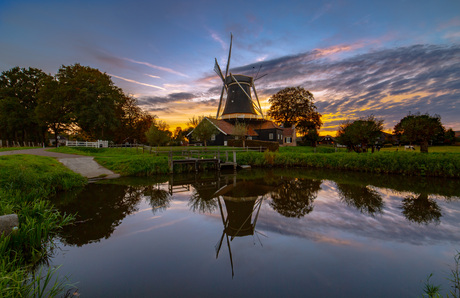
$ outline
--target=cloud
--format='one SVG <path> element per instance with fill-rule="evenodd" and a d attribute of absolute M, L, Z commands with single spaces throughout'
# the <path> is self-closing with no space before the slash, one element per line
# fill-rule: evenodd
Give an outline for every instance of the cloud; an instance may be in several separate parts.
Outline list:
<path fill-rule="evenodd" d="M 137 84 L 154 88 L 162 90 L 166 90 L 165 88 L 154 85 L 144 83 L 140 82 L 130 79 L 129 79 L 115 75 L 111 74 L 108 74 L 111 76 L 125 81 Z"/>
<path fill-rule="evenodd" d="M 220 44 L 223 49 L 226 49 L 227 47 L 227 45 L 226 44 L 218 34 L 214 32 L 210 32 L 211 34 L 212 39 L 216 41 Z"/>
<path fill-rule="evenodd" d="M 153 78 L 161 78 L 158 76 L 147 74 L 145 74 L 145 75 L 150 77 Z"/>
<path fill-rule="evenodd" d="M 147 66 L 148 67 L 155 69 L 160 70 L 174 74 L 184 77 L 188 77 L 188 75 L 182 73 L 169 68 L 164 67 L 155 65 L 152 64 L 147 62 L 139 61 L 133 59 L 127 58 L 122 58 L 122 59 L 130 62 L 133 63 Z"/>
<path fill-rule="evenodd" d="M 140 106 L 141 105 L 163 104 L 180 101 L 187 101 L 193 99 L 197 97 L 195 94 L 183 92 L 179 92 L 181 93 L 172 93 L 168 95 L 163 97 L 157 96 L 147 97 L 143 97 L 138 100 Z"/>
<path fill-rule="evenodd" d="M 441 114 L 446 125 L 460 125 L 457 114 L 460 103 L 460 80 L 458 76 L 460 72 L 460 45 L 415 45 L 390 49 L 375 50 L 368 53 L 337 60 L 326 59 L 327 55 L 352 50 L 358 47 L 354 45 L 342 45 L 321 50 L 316 50 L 264 61 L 261 73 L 269 73 L 262 79 L 255 82 L 259 96 L 269 96 L 288 86 L 301 86 L 321 96 L 316 96 L 318 111 L 323 114 L 353 115 L 357 117 L 366 116 L 372 113 L 378 117 L 384 118 L 388 129 L 395 125 L 394 121 L 401 119 L 410 111 L 417 111 Z M 231 71 L 251 75 L 256 63 L 232 69 Z"/>

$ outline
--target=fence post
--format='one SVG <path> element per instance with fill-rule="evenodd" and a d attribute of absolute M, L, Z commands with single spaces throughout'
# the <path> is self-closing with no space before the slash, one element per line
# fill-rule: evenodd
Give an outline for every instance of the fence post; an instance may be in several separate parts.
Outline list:
<path fill-rule="evenodd" d="M 236 165 L 237 167 L 236 160 L 236 153 L 237 152 L 233 151 L 233 156 L 234 170 L 236 170 Z"/>

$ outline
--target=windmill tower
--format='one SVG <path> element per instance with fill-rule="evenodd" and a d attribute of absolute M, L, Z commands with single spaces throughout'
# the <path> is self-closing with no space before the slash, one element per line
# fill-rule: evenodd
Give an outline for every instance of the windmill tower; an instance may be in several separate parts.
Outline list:
<path fill-rule="evenodd" d="M 222 72 L 216 58 L 214 70 L 221 79 L 223 84 L 216 116 L 216 119 L 227 119 L 232 120 L 243 119 L 241 120 L 249 119 L 251 120 L 264 119 L 264 117 L 257 94 L 254 84 L 255 79 L 249 76 L 229 73 L 230 59 L 231 58 L 232 42 L 233 36 L 231 36 L 229 52 L 225 75 Z M 224 106 L 223 104 L 224 92 L 227 94 Z M 256 100 L 253 100 L 251 93 L 252 90 Z"/>

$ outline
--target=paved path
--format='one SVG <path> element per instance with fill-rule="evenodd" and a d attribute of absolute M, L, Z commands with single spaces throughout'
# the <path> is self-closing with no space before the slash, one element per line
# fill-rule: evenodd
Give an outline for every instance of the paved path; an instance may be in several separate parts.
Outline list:
<path fill-rule="evenodd" d="M 89 179 L 96 179 L 98 178 L 111 179 L 120 177 L 120 175 L 113 172 L 103 167 L 96 162 L 93 157 L 68 154 L 52 152 L 47 151 L 43 148 L 36 148 L 38 149 L 33 149 L 17 150 L 0 152 L 0 156 L 5 155 L 27 154 L 34 155 L 45 156 L 57 158 L 57 160 L 70 169 L 75 172 L 80 174 L 85 177 Z"/>

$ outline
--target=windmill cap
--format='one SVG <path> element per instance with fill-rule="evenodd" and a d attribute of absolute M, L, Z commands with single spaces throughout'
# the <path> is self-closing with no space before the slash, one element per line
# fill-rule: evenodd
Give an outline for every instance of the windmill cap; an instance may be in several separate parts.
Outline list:
<path fill-rule="evenodd" d="M 234 78 L 240 83 L 245 83 L 252 84 L 253 78 L 249 76 L 241 75 L 233 75 L 233 79 L 232 76 L 227 76 L 225 82 L 227 85 L 235 82 Z"/>

